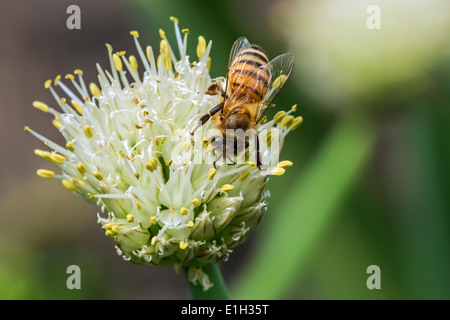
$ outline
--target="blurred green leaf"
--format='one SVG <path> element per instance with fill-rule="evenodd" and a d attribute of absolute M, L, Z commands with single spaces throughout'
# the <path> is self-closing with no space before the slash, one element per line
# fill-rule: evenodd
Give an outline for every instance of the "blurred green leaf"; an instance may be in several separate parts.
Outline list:
<path fill-rule="evenodd" d="M 305 174 L 300 174 L 297 181 L 290 190 L 286 190 L 287 194 L 285 201 L 279 208 L 274 208 L 268 212 L 264 220 L 265 231 L 256 246 L 258 250 L 250 259 L 249 263 L 240 275 L 233 296 L 237 299 L 276 299 L 281 298 L 292 282 L 301 275 L 303 267 L 308 258 L 309 253 L 314 249 L 318 240 L 325 230 L 345 195 L 357 178 L 373 147 L 376 139 L 376 130 L 374 125 L 365 119 L 356 116 L 344 118 L 336 125 L 329 138 L 312 162 L 311 166 L 305 170 Z"/>

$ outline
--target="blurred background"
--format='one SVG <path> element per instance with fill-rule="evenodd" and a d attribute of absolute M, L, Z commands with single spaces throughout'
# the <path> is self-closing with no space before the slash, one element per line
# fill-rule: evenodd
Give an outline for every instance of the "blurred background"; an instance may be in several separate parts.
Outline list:
<path fill-rule="evenodd" d="M 271 58 L 285 52 L 294 52 L 296 63 L 292 77 L 276 100 L 276 111 L 298 104 L 297 114 L 304 116 L 304 124 L 286 138 L 283 158 L 295 162 L 285 175 L 271 178 L 268 187 L 272 193 L 269 209 L 258 227 L 252 230 L 248 241 L 237 248 L 221 266 L 233 298 L 240 299 L 450 299 L 450 285 L 450 102 L 450 3 L 445 0 L 334 0 L 164 1 L 87 1 L 0 1 L 0 98 L 0 149 L 9 152 L 0 158 L 0 299 L 190 299 L 184 276 L 171 268 L 134 265 L 117 256 L 113 245 L 96 222 L 98 209 L 68 192 L 56 181 L 40 179 L 35 173 L 38 168 L 49 168 L 47 161 L 34 155 L 33 149 L 44 147 L 22 128 L 26 125 L 57 142 L 63 141 L 46 114 L 34 109 L 31 104 L 34 100 L 55 104 L 50 93 L 44 89 L 44 81 L 82 68 L 87 82 L 96 81 L 95 62 L 108 67 L 106 44 L 131 53 L 135 50 L 130 30 L 139 30 L 141 44 L 159 46 L 159 28 L 164 29 L 170 41 L 175 39 L 170 16 L 178 17 L 181 27 L 191 30 L 190 52 L 194 60 L 198 35 L 213 41 L 211 75 L 216 77 L 225 75 L 229 51 L 235 39 L 242 35 L 263 47 Z M 67 6 L 77 4 L 81 10 L 81 30 L 67 30 Z M 66 268 L 74 264 L 81 268 L 81 290 L 68 290 Z M 378 265 L 381 271 L 381 290 L 369 290 L 366 285 L 369 265 Z M 380 29 L 369 29 L 377 20 L 376 11 L 366 11 L 371 4 L 379 7 Z"/>

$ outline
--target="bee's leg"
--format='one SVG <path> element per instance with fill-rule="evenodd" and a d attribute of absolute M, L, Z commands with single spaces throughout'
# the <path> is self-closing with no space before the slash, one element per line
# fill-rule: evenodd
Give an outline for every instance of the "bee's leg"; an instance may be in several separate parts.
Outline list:
<path fill-rule="evenodd" d="M 231 163 L 228 164 L 230 165 L 234 165 L 237 163 L 228 156 L 227 158 Z"/>
<path fill-rule="evenodd" d="M 215 95 L 219 94 L 223 97 L 227 97 L 226 96 L 225 92 L 220 82 L 218 82 L 209 86 L 205 94 L 211 95 Z"/>
<path fill-rule="evenodd" d="M 255 134 L 256 153 L 256 164 L 258 169 L 261 170 L 261 164 L 262 166 L 260 151 L 260 147 L 259 138 L 258 134 Z"/>
<path fill-rule="evenodd" d="M 209 120 L 211 116 L 212 116 L 221 110 L 222 110 L 223 106 L 223 103 L 220 103 L 209 111 L 208 113 L 202 116 L 198 122 L 197 126 L 191 131 L 191 135 L 194 135 L 195 130 L 196 130 Z"/>

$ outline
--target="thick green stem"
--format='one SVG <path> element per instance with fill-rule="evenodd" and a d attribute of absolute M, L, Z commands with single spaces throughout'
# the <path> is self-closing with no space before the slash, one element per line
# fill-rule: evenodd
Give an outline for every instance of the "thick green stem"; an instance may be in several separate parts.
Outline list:
<path fill-rule="evenodd" d="M 226 285 L 224 281 L 220 270 L 217 264 L 209 264 L 203 267 L 203 271 L 208 275 L 210 282 L 214 285 L 204 292 L 202 284 L 195 284 L 188 280 L 188 272 L 189 268 L 183 266 L 183 269 L 188 285 L 191 297 L 194 300 L 229 300 L 230 298 Z"/>
<path fill-rule="evenodd" d="M 303 266 L 329 224 L 342 200 L 356 180 L 369 155 L 375 144 L 377 130 L 371 120 L 360 116 L 344 117 L 336 126 L 327 140 L 308 168 L 304 168 L 295 183 L 286 191 L 287 195 L 282 205 L 274 210 L 269 211 L 263 222 L 264 228 L 264 235 L 256 245 L 257 252 L 250 258 L 248 264 L 236 281 L 238 285 L 234 295 L 236 299 L 280 299 L 301 274 Z"/>

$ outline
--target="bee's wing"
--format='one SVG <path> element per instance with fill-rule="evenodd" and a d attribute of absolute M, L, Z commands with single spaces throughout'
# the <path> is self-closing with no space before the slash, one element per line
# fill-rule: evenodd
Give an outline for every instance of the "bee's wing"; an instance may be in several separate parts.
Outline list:
<path fill-rule="evenodd" d="M 243 50 L 252 46 L 251 45 L 249 41 L 248 41 L 246 37 L 242 36 L 235 41 L 230 52 L 227 71 L 227 77 L 225 91 L 228 95 L 228 86 L 229 74 L 231 66 L 233 62 L 242 50 Z"/>
<path fill-rule="evenodd" d="M 270 75 L 268 89 L 258 108 L 257 121 L 258 123 L 265 112 L 284 85 L 289 77 L 293 69 L 294 63 L 294 55 L 290 53 L 286 53 L 276 57 L 267 64 L 260 67 L 268 70 Z"/>

